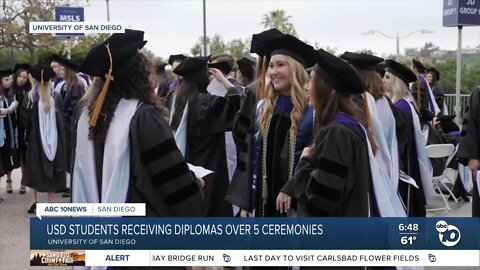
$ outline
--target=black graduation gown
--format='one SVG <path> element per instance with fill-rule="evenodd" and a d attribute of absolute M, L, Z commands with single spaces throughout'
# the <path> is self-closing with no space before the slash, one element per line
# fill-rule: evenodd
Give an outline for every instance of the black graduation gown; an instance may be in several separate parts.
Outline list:
<path fill-rule="evenodd" d="M 0 151 L 2 164 L 1 171 L 1 175 L 6 174 L 10 172 L 15 168 L 13 160 L 14 156 L 15 146 L 14 136 L 15 136 L 14 128 L 14 124 L 12 120 L 15 117 L 11 114 L 9 114 L 4 117 L 0 117 L 0 121 L 3 121 L 3 123 L 5 134 L 5 138 L 4 143 L 2 147 L 0 147 Z M 7 103 L 2 99 L 0 100 L 3 104 L 3 108 L 8 108 Z M 12 148 L 12 140 L 14 144 Z"/>
<path fill-rule="evenodd" d="M 457 154 L 458 157 L 465 160 L 464 162 L 466 166 L 468 163 L 468 159 L 480 159 L 480 108 L 479 110 L 480 102 L 480 89 L 477 88 L 471 95 L 469 105 L 464 120 L 459 144 L 460 142 L 459 148 Z M 472 210 L 472 217 L 480 217 L 480 198 L 478 192 L 477 186 L 479 181 L 477 178 L 477 182 L 474 181 L 473 191 Z"/>
<path fill-rule="evenodd" d="M 409 187 L 410 185 L 402 181 L 399 181 L 399 192 L 405 205 L 409 205 L 408 216 L 413 217 L 425 217 L 426 215 L 425 201 L 419 167 L 417 157 L 413 121 L 409 106 L 407 109 L 408 104 L 403 104 L 403 107 L 399 107 L 399 102 L 407 102 L 402 99 L 401 101 L 397 102 L 395 110 L 392 110 L 397 124 L 396 130 L 397 134 L 399 156 L 400 160 L 400 169 L 415 180 L 417 185 L 419 186 L 419 190 L 413 187 L 410 188 L 410 196 L 408 196 L 409 192 Z"/>
<path fill-rule="evenodd" d="M 438 84 L 435 85 L 431 87 L 433 95 L 438 107 L 439 107 L 440 111 L 443 111 L 444 105 L 444 99 L 445 97 L 444 92 Z"/>
<path fill-rule="evenodd" d="M 131 120 L 129 129 L 130 155 L 130 182 L 126 202 L 135 203 L 146 203 L 146 216 L 169 217 L 178 217 L 182 216 L 191 217 L 201 216 L 201 206 L 203 199 L 198 185 L 176 144 L 170 127 L 159 111 L 153 105 L 142 103 L 138 108 Z M 74 128 L 78 126 L 78 121 L 83 105 L 79 105 L 74 114 L 75 124 Z M 97 164 L 103 162 L 103 151 L 96 151 L 95 160 Z M 97 173 L 97 182 L 101 180 L 101 174 Z M 74 148 L 77 139 L 74 135 Z M 71 157 L 75 160 L 75 154 Z"/>
<path fill-rule="evenodd" d="M 26 128 L 22 119 L 27 119 L 27 108 L 24 107 L 24 99 L 27 98 L 28 89 L 16 89 L 15 92 L 16 99 L 19 103 L 14 119 L 15 119 L 14 124 L 17 130 L 17 137 L 18 157 L 18 162 L 24 164 L 25 162 L 26 142 L 25 144 L 26 136 Z"/>
<path fill-rule="evenodd" d="M 33 188 L 40 192 L 54 192 L 66 189 L 66 177 L 65 136 L 64 129 L 65 131 L 63 116 L 61 109 L 56 106 L 54 107 L 57 127 L 57 151 L 53 161 L 49 161 L 45 155 L 42 147 L 39 123 L 38 102 L 29 103 L 28 97 L 25 97 L 23 107 L 27 110 L 26 119 L 22 119 L 25 125 L 27 134 L 26 141 L 27 146 L 26 150 L 24 171 L 22 177 L 21 184 Z"/>
<path fill-rule="evenodd" d="M 66 169 L 70 174 L 72 170 L 71 165 L 72 148 L 73 126 L 73 116 L 75 108 L 85 93 L 85 89 L 81 86 L 80 86 L 76 80 L 72 85 L 69 91 L 65 91 L 65 83 L 63 86 L 59 94 L 55 97 L 55 101 L 61 110 L 64 120 L 65 127 L 66 153 L 66 162 L 67 166 Z M 65 100 L 67 96 L 68 100 Z"/>
<path fill-rule="evenodd" d="M 373 214 L 373 210 L 368 207 L 374 204 L 370 201 L 371 187 L 371 177 L 367 144 L 365 137 L 356 126 L 332 122 L 320 130 L 315 142 L 315 150 L 313 156 L 301 158 L 292 179 L 294 186 L 294 195 L 297 201 L 297 212 L 299 216 L 334 217 L 366 217 Z"/>
<path fill-rule="evenodd" d="M 410 91 L 416 103 L 417 101 L 417 96 L 418 88 L 420 89 L 420 99 L 421 107 L 418 109 L 425 109 L 431 111 L 429 103 L 430 103 L 430 94 L 428 90 L 428 86 L 426 80 L 422 77 L 418 77 L 418 80 L 411 85 Z M 417 84 L 419 80 L 419 88 Z"/>
<path fill-rule="evenodd" d="M 282 113 L 276 108 L 271 118 L 270 127 L 268 131 L 266 161 L 266 165 L 267 187 L 263 187 L 263 183 L 261 179 L 263 163 L 262 156 L 264 146 L 262 146 L 259 152 L 257 175 L 256 206 L 256 217 L 269 217 L 286 216 L 286 214 L 280 214 L 276 208 L 276 199 L 283 186 L 288 182 L 289 164 L 289 142 L 291 122 L 290 116 L 290 112 Z M 267 188 L 268 196 L 266 206 L 262 200 L 262 189 Z"/>
<path fill-rule="evenodd" d="M 166 80 L 166 82 L 162 85 L 159 85 L 156 93 L 159 98 L 164 102 L 169 94 L 174 91 L 172 90 L 170 90 L 169 85 Z"/>
<path fill-rule="evenodd" d="M 194 176 L 189 170 L 184 158 L 178 149 L 170 127 L 161 114 L 153 105 L 143 103 L 139 107 L 130 122 L 129 135 L 131 158 L 131 176 L 126 203 L 146 203 L 146 216 L 153 217 L 201 217 L 201 208 L 203 200 L 201 192 Z M 108 267 L 112 269 L 185 269 L 185 267 Z M 100 161 L 98 155 L 95 160 Z"/>
<path fill-rule="evenodd" d="M 224 199 L 229 185 L 229 181 L 225 147 L 225 132 L 232 130 L 235 117 L 240 105 L 241 95 L 241 89 L 237 87 L 228 88 L 227 96 L 223 97 L 206 94 L 198 94 L 194 103 L 189 102 L 187 122 L 188 127 L 187 132 L 185 158 L 187 162 L 213 171 L 213 173 L 204 177 L 205 184 L 204 191 L 205 200 L 203 207 L 203 215 L 209 217 L 229 217 L 233 216 L 233 209 L 231 204 Z"/>
<path fill-rule="evenodd" d="M 251 190 L 251 180 L 253 172 L 253 163 L 251 162 L 253 154 L 254 140 L 254 131 L 256 104 L 256 90 L 254 84 L 250 84 L 245 88 L 240 107 L 237 114 L 232 131 L 233 138 L 236 144 L 237 156 L 237 165 L 225 199 L 242 209 L 248 209 L 252 208 L 250 201 L 243 196 L 239 196 L 239 194 L 248 194 Z"/>

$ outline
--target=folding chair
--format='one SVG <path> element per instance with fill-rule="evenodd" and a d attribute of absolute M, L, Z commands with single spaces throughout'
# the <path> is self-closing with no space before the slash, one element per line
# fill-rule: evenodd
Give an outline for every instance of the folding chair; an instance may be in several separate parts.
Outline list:
<path fill-rule="evenodd" d="M 446 183 L 442 180 L 447 180 L 447 183 L 451 184 L 452 188 L 457 180 L 458 172 L 458 170 L 451 168 L 447 167 L 455 157 L 456 154 L 458 150 L 459 144 L 457 144 L 454 149 L 453 153 L 447 158 L 446 163 L 447 168 L 445 169 L 443 174 L 439 180 L 443 183 Z M 449 196 L 451 196 L 455 202 L 458 202 L 458 198 L 454 195 L 452 190 L 449 188 L 446 190 L 449 192 Z"/>
<path fill-rule="evenodd" d="M 450 193 L 448 194 L 454 197 L 452 190 L 441 180 L 449 176 L 444 176 L 447 171 L 447 166 L 453 157 L 455 152 L 455 146 L 452 144 L 434 144 L 430 145 L 427 145 L 426 150 L 428 158 L 447 158 L 447 162 L 446 162 L 441 174 L 433 176 L 433 187 L 439 192 L 442 197 L 446 207 L 430 209 L 427 209 L 427 211 L 438 211 L 445 210 L 449 211 L 450 209 L 447 199 L 446 195 L 442 193 L 441 186 Z"/>

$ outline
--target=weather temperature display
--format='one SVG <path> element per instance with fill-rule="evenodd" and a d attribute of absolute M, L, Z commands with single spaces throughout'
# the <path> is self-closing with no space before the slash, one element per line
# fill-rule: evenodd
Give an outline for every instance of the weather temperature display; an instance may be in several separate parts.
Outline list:
<path fill-rule="evenodd" d="M 399 222 L 391 225 L 389 232 L 390 232 L 389 239 L 391 245 L 401 249 L 413 249 L 422 248 L 425 244 L 425 226 L 419 222 L 409 222 L 406 220 L 399 220 Z"/>

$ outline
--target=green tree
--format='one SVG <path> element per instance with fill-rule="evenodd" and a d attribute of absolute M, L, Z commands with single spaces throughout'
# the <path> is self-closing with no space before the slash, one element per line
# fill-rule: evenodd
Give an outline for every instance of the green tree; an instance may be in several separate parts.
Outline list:
<path fill-rule="evenodd" d="M 76 59 L 80 60 L 85 58 L 86 54 L 88 53 L 91 48 L 105 41 L 110 35 L 111 34 L 105 33 L 101 33 L 99 34 L 94 34 L 88 35 L 81 37 L 75 38 L 72 43 L 73 43 L 72 48 L 72 59 Z"/>
<path fill-rule="evenodd" d="M 230 54 L 237 59 L 239 59 L 243 57 L 246 53 L 248 53 L 246 48 L 247 46 L 245 42 L 240 39 L 234 39 L 227 43 L 228 53 Z"/>
<path fill-rule="evenodd" d="M 289 21 L 292 17 L 286 14 L 286 11 L 282 10 L 272 10 L 274 11 L 269 11 L 268 14 L 264 14 L 263 17 L 261 24 L 263 25 L 265 29 L 274 28 L 275 28 L 282 32 L 286 34 L 289 34 L 293 36 L 298 37 L 298 35 L 293 24 Z"/>
<path fill-rule="evenodd" d="M 244 41 L 241 39 L 234 39 L 228 42 L 225 42 L 222 37 L 218 34 L 213 34 L 215 35 L 211 38 L 207 36 L 206 40 L 210 48 L 210 55 L 214 56 L 215 55 L 226 53 L 230 54 L 236 58 L 240 58 L 248 53 L 249 48 L 248 48 L 247 44 L 250 44 L 249 38 Z M 198 40 L 191 49 L 190 51 L 193 56 L 197 56 L 202 55 L 203 49 L 203 36 L 198 38 Z"/>
<path fill-rule="evenodd" d="M 21 0 L 15 1 L 3 0 L 0 17 L 0 48 L 7 48 L 24 49 L 28 51 L 32 62 L 37 63 L 37 50 L 40 48 L 46 48 L 54 45 L 59 41 L 51 38 L 51 34 L 33 34 L 29 33 L 29 23 L 33 21 L 54 21 L 54 7 L 69 4 L 75 4 L 76 1 L 56 0 Z"/>
<path fill-rule="evenodd" d="M 420 50 L 420 56 L 425 58 L 429 58 L 433 56 L 431 55 L 440 48 L 439 47 L 434 45 L 432 42 L 427 42 Z"/>

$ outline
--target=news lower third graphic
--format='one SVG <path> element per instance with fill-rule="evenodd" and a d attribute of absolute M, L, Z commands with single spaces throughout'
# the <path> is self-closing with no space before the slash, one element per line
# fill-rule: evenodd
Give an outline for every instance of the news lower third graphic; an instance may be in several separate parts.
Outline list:
<path fill-rule="evenodd" d="M 37 216 L 30 219 L 31 240 L 31 265 L 74 265 L 99 266 L 360 266 L 480 266 L 480 219 L 476 218 L 162 218 L 146 217 L 144 204 L 38 204 Z"/>

